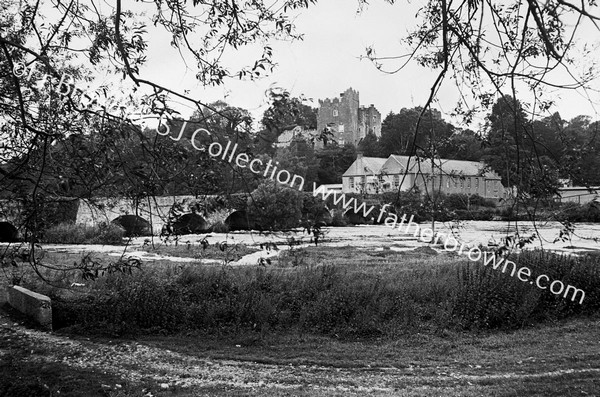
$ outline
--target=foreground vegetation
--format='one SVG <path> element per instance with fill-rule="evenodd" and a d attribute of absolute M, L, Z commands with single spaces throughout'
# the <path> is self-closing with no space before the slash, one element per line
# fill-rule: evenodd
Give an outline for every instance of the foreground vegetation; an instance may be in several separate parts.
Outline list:
<path fill-rule="evenodd" d="M 92 226 L 69 223 L 60 223 L 56 225 L 48 228 L 45 232 L 43 242 L 47 243 L 66 244 L 102 244 L 119 245 L 123 243 L 124 233 L 124 229 L 114 224 L 101 223 L 97 225 Z"/>
<path fill-rule="evenodd" d="M 521 266 L 528 266 L 536 274 L 544 274 L 587 291 L 583 304 L 564 299 L 456 255 L 437 255 L 429 247 L 402 254 L 391 250 L 369 251 L 350 248 L 310 248 L 289 250 L 267 267 L 244 267 L 154 264 L 128 274 L 114 273 L 93 281 L 87 280 L 80 291 L 67 293 L 44 284 L 33 286 L 35 290 L 52 296 L 55 326 L 86 333 L 90 331 L 118 335 L 141 333 L 175 333 L 193 330 L 212 332 L 255 332 L 262 337 L 270 333 L 305 333 L 346 337 L 395 337 L 416 332 L 437 333 L 450 329 L 513 329 L 540 322 L 596 313 L 600 310 L 600 270 L 597 257 L 570 258 L 542 252 L 527 252 L 511 259 Z M 79 281 L 71 278 L 61 282 L 70 283 Z"/>

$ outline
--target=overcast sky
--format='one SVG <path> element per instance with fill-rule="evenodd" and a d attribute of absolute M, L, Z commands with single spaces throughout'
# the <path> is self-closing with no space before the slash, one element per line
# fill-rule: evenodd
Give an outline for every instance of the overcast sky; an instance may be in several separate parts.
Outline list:
<path fill-rule="evenodd" d="M 178 54 L 168 45 L 168 37 L 152 37 L 148 62 L 142 73 L 142 77 L 149 77 L 180 91 L 189 90 L 196 97 L 204 102 L 223 100 L 232 105 L 248 109 L 259 119 L 266 106 L 265 90 L 272 85 L 286 88 L 295 96 L 304 95 L 315 100 L 313 106 L 317 107 L 319 98 L 335 97 L 351 86 L 359 91 L 361 104 L 368 105 L 373 103 L 384 116 L 391 111 L 398 112 L 401 108 L 423 105 L 429 93 L 429 88 L 435 78 L 434 73 L 413 63 L 398 73 L 390 75 L 380 72 L 366 59 L 360 60 L 367 46 L 372 45 L 377 49 L 378 55 L 397 55 L 401 53 L 400 40 L 416 22 L 415 16 L 421 1 L 401 2 L 391 6 L 382 0 L 375 0 L 361 13 L 357 14 L 357 2 L 352 0 L 320 0 L 317 4 L 302 12 L 295 20 L 298 32 L 304 33 L 304 41 L 272 43 L 278 67 L 269 77 L 253 82 L 228 81 L 224 86 L 204 88 L 194 80 L 194 70 L 186 67 Z M 561 94 L 560 105 L 557 109 L 563 117 L 568 119 L 580 114 L 596 115 L 596 111 L 581 94 L 571 92 Z M 436 105 L 443 113 L 450 112 L 456 103 L 458 92 L 449 79 L 439 94 L 440 101 Z M 227 60 L 234 62 L 239 59 L 248 60 L 245 53 Z M 590 29 L 592 37 L 596 41 L 600 36 L 597 31 Z M 600 96 L 596 93 L 591 99 L 600 104 Z"/>

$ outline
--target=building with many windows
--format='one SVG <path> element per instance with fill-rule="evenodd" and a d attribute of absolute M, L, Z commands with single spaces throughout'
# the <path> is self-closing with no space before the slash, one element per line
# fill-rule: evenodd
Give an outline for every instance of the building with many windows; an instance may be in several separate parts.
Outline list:
<path fill-rule="evenodd" d="M 505 194 L 505 189 L 501 182 L 501 177 L 481 162 L 443 159 L 435 159 L 432 164 L 431 159 L 403 156 L 391 155 L 387 158 L 364 157 L 360 153 L 354 162 L 342 176 L 342 192 L 347 193 L 357 193 L 376 194 L 386 192 L 407 191 L 415 187 L 424 194 L 434 192 L 442 192 L 448 194 L 477 194 L 486 198 L 503 198 Z"/>

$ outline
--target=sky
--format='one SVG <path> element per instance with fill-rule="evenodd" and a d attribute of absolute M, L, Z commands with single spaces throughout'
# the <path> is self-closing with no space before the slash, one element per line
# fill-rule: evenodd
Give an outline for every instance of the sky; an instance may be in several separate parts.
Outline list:
<path fill-rule="evenodd" d="M 412 63 L 396 74 L 387 74 L 377 70 L 369 60 L 360 58 L 367 46 L 374 46 L 378 55 L 397 55 L 401 53 L 401 40 L 416 23 L 416 13 L 422 1 L 398 2 L 392 6 L 382 0 L 372 0 L 370 5 L 359 14 L 356 0 L 320 0 L 317 4 L 299 13 L 295 21 L 297 31 L 304 34 L 304 40 L 291 42 L 273 42 L 274 56 L 278 65 L 271 75 L 258 81 L 241 81 L 234 79 L 219 87 L 203 87 L 194 79 L 195 72 L 184 64 L 180 56 L 169 44 L 168 36 L 151 36 L 148 61 L 140 77 L 152 79 L 178 91 L 189 90 L 192 96 L 206 103 L 223 100 L 232 105 L 250 110 L 257 120 L 269 104 L 264 92 L 271 86 L 282 87 L 290 91 L 293 96 L 303 95 L 314 100 L 306 103 L 317 108 L 319 99 L 336 97 L 350 87 L 359 91 L 361 105 L 374 104 L 384 117 L 391 111 L 397 112 L 402 108 L 422 105 L 429 94 L 429 88 L 435 79 L 435 72 Z M 579 114 L 596 115 L 596 110 L 585 97 L 574 92 L 564 92 L 560 95 L 557 109 L 564 118 L 569 119 Z M 449 79 L 439 93 L 439 101 L 434 105 L 445 114 L 450 113 L 458 98 L 458 91 Z M 225 59 L 233 63 L 248 59 L 247 50 Z M 590 29 L 586 38 L 597 42 L 600 37 L 597 30 Z M 592 101 L 600 104 L 600 95 L 593 93 Z M 180 110 L 185 115 L 185 108 L 181 106 Z M 581 59 L 582 64 L 590 60 Z M 576 64 L 572 67 L 585 66 Z"/>

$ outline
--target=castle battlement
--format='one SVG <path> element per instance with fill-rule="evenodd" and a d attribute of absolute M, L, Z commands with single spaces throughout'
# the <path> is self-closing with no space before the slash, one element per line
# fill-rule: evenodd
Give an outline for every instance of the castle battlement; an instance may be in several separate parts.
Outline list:
<path fill-rule="evenodd" d="M 379 137 L 381 133 L 381 115 L 372 103 L 367 107 L 360 105 L 359 92 L 350 87 L 335 98 L 327 98 L 319 101 L 319 108 L 317 118 L 317 131 L 323 131 L 323 129 L 328 128 L 332 131 L 334 138 L 339 144 L 352 143 L 356 145 L 369 133 L 373 133 Z"/>

